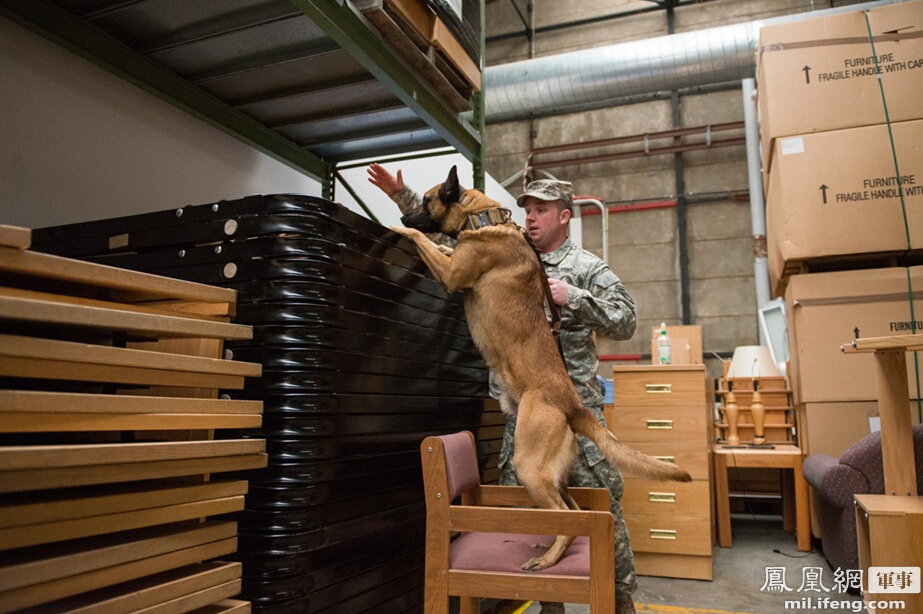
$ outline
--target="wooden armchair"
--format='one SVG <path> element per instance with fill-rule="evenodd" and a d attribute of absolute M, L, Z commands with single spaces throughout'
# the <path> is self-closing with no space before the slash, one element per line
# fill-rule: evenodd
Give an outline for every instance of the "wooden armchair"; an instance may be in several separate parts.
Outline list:
<path fill-rule="evenodd" d="M 590 612 L 607 614 L 615 611 L 614 521 L 609 510 L 609 494 L 605 489 L 572 487 L 570 491 L 581 508 L 597 511 L 551 510 L 511 506 L 535 506 L 523 487 L 480 485 L 474 438 L 470 432 L 464 431 L 451 435 L 425 438 L 421 450 L 427 514 L 426 526 L 424 611 L 428 614 L 448 613 L 449 596 L 461 597 L 461 614 L 479 614 L 479 598 L 524 599 L 590 604 Z M 534 546 L 539 543 L 550 544 L 558 533 L 578 536 L 559 563 L 541 572 L 522 571 L 521 565 L 542 552 Z M 450 532 L 462 532 L 455 540 L 450 539 Z M 461 505 L 452 504 L 460 494 Z"/>

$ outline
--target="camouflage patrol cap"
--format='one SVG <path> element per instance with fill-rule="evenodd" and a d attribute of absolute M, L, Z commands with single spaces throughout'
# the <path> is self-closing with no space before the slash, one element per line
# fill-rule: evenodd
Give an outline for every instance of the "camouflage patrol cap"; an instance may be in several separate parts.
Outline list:
<path fill-rule="evenodd" d="M 541 179 L 530 182 L 526 187 L 526 191 L 517 198 L 517 206 L 523 207 L 527 198 L 532 197 L 545 201 L 562 201 L 568 209 L 573 209 L 573 186 L 570 182 L 554 180 Z"/>

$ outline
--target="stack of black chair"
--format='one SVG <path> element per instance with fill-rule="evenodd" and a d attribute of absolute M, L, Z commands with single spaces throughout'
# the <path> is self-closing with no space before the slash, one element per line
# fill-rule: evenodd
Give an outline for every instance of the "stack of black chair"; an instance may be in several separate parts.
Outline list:
<path fill-rule="evenodd" d="M 33 249 L 176 278 L 234 288 L 239 292 L 235 322 L 254 326 L 253 341 L 227 343 L 225 353 L 236 359 L 263 363 L 263 377 L 249 379 L 246 390 L 229 392 L 232 397 L 264 400 L 264 427 L 251 435 L 266 438 L 270 457 L 268 469 L 246 474 L 251 484 L 245 512 L 239 515 L 239 555 L 244 563 L 244 596 L 263 614 L 292 614 L 381 611 L 422 612 L 424 506 L 418 445 L 426 435 L 468 429 L 476 433 L 484 466 L 495 466 L 502 432 L 502 416 L 484 410 L 487 373 L 467 330 L 459 295 L 449 296 L 428 272 L 412 246 L 384 228 L 330 201 L 304 195 L 257 196 L 154 213 L 35 230 Z"/>

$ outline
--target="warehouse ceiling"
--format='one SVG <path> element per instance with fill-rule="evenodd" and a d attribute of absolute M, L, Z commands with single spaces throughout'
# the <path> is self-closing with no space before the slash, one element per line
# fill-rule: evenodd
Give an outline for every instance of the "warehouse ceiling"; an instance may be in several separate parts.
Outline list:
<path fill-rule="evenodd" d="M 472 160 L 480 155 L 480 134 L 461 116 L 458 104 L 448 104 L 364 17 L 348 3 L 335 0 L 223 0 L 219 2 L 194 2 L 175 0 L 0 0 L 0 14 L 30 29 L 324 183 L 328 183 L 333 168 L 340 162 L 450 146 Z"/>

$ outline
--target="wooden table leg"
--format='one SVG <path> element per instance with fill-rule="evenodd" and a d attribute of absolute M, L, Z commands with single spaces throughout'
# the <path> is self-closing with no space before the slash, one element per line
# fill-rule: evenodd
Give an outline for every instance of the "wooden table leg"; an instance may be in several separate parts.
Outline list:
<path fill-rule="evenodd" d="M 807 552 L 811 550 L 811 538 L 808 484 L 804 478 L 802 467 L 803 458 L 800 455 L 793 458 L 794 487 L 795 494 L 797 546 L 799 551 Z"/>
<path fill-rule="evenodd" d="M 785 532 L 792 534 L 796 532 L 797 525 L 794 478 L 793 474 L 786 469 L 780 469 L 781 479 L 782 510 L 783 514 L 783 528 Z"/>
<path fill-rule="evenodd" d="M 914 450 L 911 419 L 909 411 L 909 399 L 905 352 L 901 351 L 876 351 L 875 355 L 880 417 L 885 487 L 885 495 L 907 496 L 916 494 L 916 479 Z"/>
<path fill-rule="evenodd" d="M 732 544 L 727 463 L 727 456 L 723 454 L 714 454 L 716 510 L 717 538 L 718 546 L 726 548 L 730 548 Z"/>

